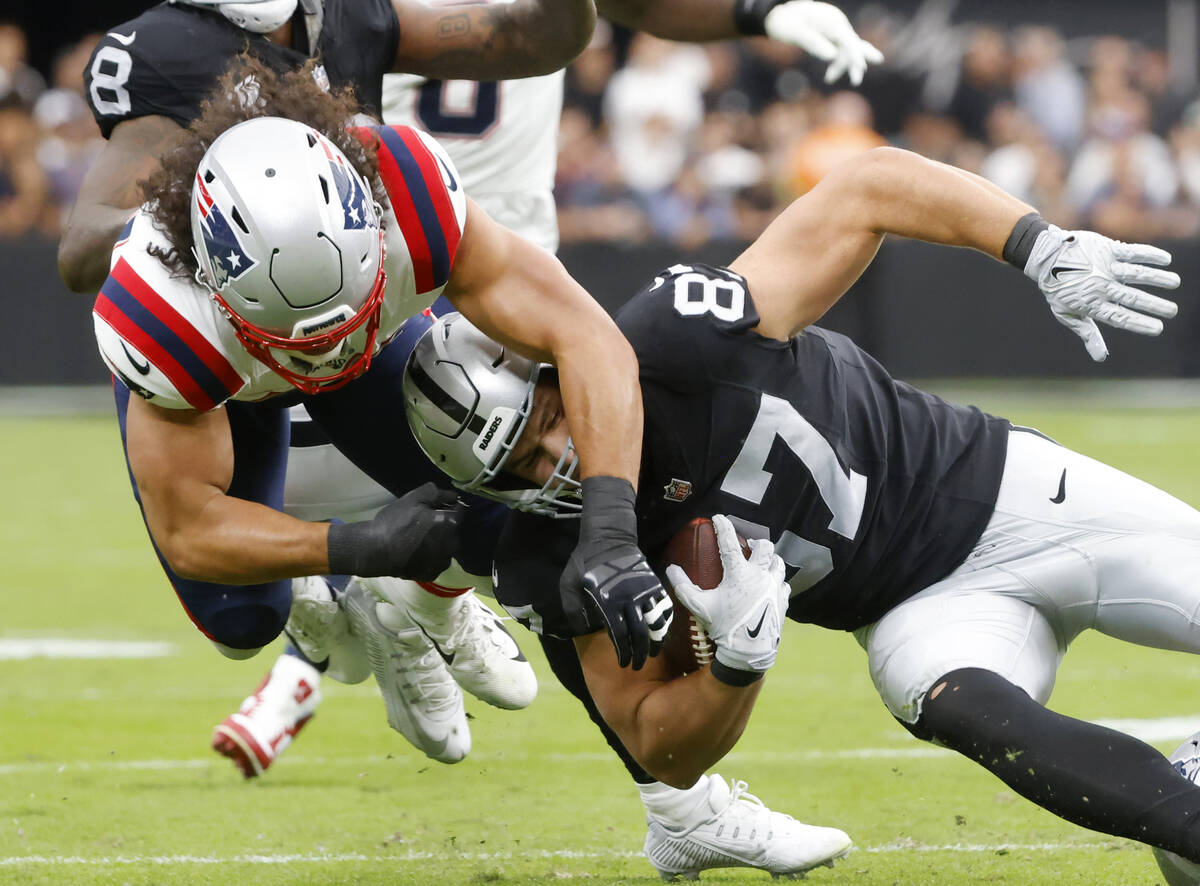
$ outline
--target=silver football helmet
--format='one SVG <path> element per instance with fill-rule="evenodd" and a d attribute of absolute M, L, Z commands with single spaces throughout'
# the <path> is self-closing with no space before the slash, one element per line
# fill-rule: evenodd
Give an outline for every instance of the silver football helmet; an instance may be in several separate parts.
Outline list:
<path fill-rule="evenodd" d="M 297 0 L 240 0 L 240 2 L 227 2 L 227 0 L 172 0 L 192 5 L 214 8 L 235 25 L 246 30 L 256 33 L 268 33 L 284 25 L 293 15 L 297 7 Z"/>
<path fill-rule="evenodd" d="M 499 501 L 517 509 L 559 518 L 579 517 L 582 501 L 573 448 L 568 442 L 551 477 L 540 487 L 502 471 L 505 463 L 525 427 L 533 404 L 534 388 L 546 364 L 537 364 L 487 337 L 463 316 L 453 312 L 442 316 L 421 336 L 408 359 L 402 383 L 408 423 L 421 449 L 460 489 Z"/>
<path fill-rule="evenodd" d="M 239 123 L 217 138 L 201 160 L 192 190 L 191 222 L 198 283 L 209 288 L 248 352 L 305 393 L 337 388 L 366 371 L 374 355 L 382 305 L 387 282 L 381 214 L 370 187 L 336 146 L 310 126 L 283 118 L 261 117 Z"/>

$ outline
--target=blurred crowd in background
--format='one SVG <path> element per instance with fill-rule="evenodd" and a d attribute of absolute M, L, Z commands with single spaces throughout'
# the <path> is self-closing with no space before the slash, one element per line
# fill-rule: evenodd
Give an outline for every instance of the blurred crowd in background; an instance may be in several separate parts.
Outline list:
<path fill-rule="evenodd" d="M 884 143 L 905 147 L 981 174 L 1039 209 L 1063 227 L 1089 227 L 1121 239 L 1142 241 L 1200 236 L 1200 101 L 1195 90 L 1173 91 L 1166 51 L 1107 35 L 1065 41 L 1052 28 L 975 23 L 930 29 L 880 11 L 866 10 L 854 25 L 888 57 L 857 90 L 825 87 L 799 50 L 764 40 L 698 46 L 674 44 L 601 26 L 591 46 L 569 69 L 556 190 L 563 242 L 663 239 L 687 248 L 711 239 L 749 240 L 790 200 L 802 194 L 843 157 Z M 35 232 L 56 238 L 87 168 L 103 144 L 84 97 L 82 76 L 96 37 L 63 48 L 46 76 L 27 65 L 25 36 L 17 26 L 0 23 L 0 238 Z"/>

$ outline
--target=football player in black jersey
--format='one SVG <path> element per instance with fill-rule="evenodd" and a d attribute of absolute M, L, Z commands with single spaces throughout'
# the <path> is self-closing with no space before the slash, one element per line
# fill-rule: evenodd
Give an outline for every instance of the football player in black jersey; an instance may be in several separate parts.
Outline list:
<path fill-rule="evenodd" d="M 958 407 L 897 381 L 848 339 L 813 325 L 867 267 L 885 233 L 972 248 L 1014 264 L 1036 281 L 1058 319 L 1078 334 L 1095 360 L 1108 353 L 1096 322 L 1156 335 L 1176 305 L 1135 287 L 1177 287 L 1167 252 L 1050 225 L 1023 203 L 969 173 L 887 147 L 850 160 L 785 211 L 729 268 L 677 264 L 661 274 L 618 314 L 618 323 L 638 354 L 646 419 L 637 511 L 639 543 L 652 553 L 694 517 L 716 515 L 725 576 L 716 591 L 700 592 L 675 568 L 666 572 L 678 597 L 703 623 L 717 646 L 714 663 L 681 680 L 657 659 L 641 672 L 618 668 L 601 622 L 586 601 L 560 590 L 558 577 L 572 544 L 573 521 L 520 512 L 510 515 L 496 558 L 496 595 L 512 615 L 541 634 L 557 675 L 583 700 L 615 748 L 664 782 L 685 786 L 729 751 L 744 728 L 779 642 L 783 617 L 853 632 L 867 651 L 872 677 L 887 707 L 911 732 L 975 758 L 1019 793 L 1072 822 L 1200 859 L 1200 791 L 1153 748 L 1121 733 L 1053 713 L 1045 707 L 1065 646 L 1087 627 L 1149 646 L 1200 651 L 1193 615 L 1200 607 L 1200 513 L 1163 492 L 974 408 Z M 553 375 L 508 354 L 505 378 L 497 380 L 474 328 L 452 314 L 435 325 L 411 356 L 405 382 L 410 424 L 426 452 L 462 487 L 512 500 L 556 475 L 574 458 Z M 482 447 L 490 423 L 515 412 L 512 433 Z M 463 369 L 477 396 L 467 400 L 444 367 Z M 748 561 L 737 546 L 735 526 L 755 549 Z"/>

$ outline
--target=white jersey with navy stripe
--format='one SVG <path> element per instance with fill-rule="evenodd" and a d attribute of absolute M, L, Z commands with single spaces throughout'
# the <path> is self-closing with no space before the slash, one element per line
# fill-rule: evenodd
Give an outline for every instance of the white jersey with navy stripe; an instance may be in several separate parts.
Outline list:
<path fill-rule="evenodd" d="M 491 217 L 528 240 L 553 252 L 558 246 L 558 231 L 553 194 L 557 157 L 557 133 L 562 104 L 564 71 L 518 80 L 481 83 L 459 80 L 432 80 L 410 74 L 387 74 L 383 79 L 383 119 L 390 124 L 404 124 L 433 134 L 453 159 L 469 193 Z"/>
<path fill-rule="evenodd" d="M 168 251 L 169 244 L 145 207 L 139 209 L 113 251 L 110 275 L 97 298 L 93 314 L 97 345 L 106 364 L 133 392 L 164 408 L 208 410 L 227 400 L 255 401 L 295 389 L 288 382 L 247 352 L 206 288 L 198 285 L 192 277 L 172 272 L 148 250 Z M 431 137 L 404 126 L 378 127 L 380 173 L 391 204 L 384 212 L 388 280 L 377 339 L 380 346 L 390 340 L 407 318 L 425 309 L 439 296 L 448 279 L 465 223 L 466 197 L 451 159 Z"/>

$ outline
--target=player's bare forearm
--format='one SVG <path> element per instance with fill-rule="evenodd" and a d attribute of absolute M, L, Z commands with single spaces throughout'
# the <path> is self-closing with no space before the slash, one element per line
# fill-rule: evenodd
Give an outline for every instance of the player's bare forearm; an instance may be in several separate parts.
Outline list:
<path fill-rule="evenodd" d="M 651 659 L 641 671 L 619 668 L 613 648 L 604 632 L 575 639 L 588 688 L 602 715 L 640 765 L 661 782 L 682 788 L 689 787 L 732 749 L 744 730 L 763 684 L 761 680 L 745 687 L 731 687 L 714 679 L 707 668 L 682 677 L 667 680 L 662 659 Z"/>
<path fill-rule="evenodd" d="M 640 462 L 643 417 L 636 356 L 625 338 L 604 310 L 570 276 L 555 257 L 499 226 L 472 202 L 447 294 L 456 307 L 485 333 L 529 357 L 556 365 L 567 419 L 579 459 L 580 476 L 617 476 L 636 484 Z"/>
<path fill-rule="evenodd" d="M 127 417 L 127 443 L 130 466 L 137 483 L 149 532 L 174 572 L 185 578 L 224 584 L 252 584 L 328 571 L 328 524 L 300 521 L 261 504 L 227 496 L 226 491 L 232 479 L 233 453 L 228 421 L 222 408 L 205 413 L 157 408 L 136 397 L 131 397 Z"/>
<path fill-rule="evenodd" d="M 999 259 L 1015 223 L 1032 208 L 978 176 L 897 148 L 878 148 L 850 159 L 827 175 L 814 189 L 792 203 L 730 267 L 747 278 L 761 318 L 760 333 L 786 339 L 821 317 L 866 269 L 886 234 L 979 250 Z"/>
<path fill-rule="evenodd" d="M 908 151 L 892 148 L 880 148 L 865 154 L 861 161 L 849 166 L 841 190 L 853 190 L 862 193 L 855 208 L 866 216 L 865 222 L 879 235 L 890 234 L 939 244 L 974 248 L 1001 260 L 1004 245 L 1016 222 L 1034 208 L 979 176 Z"/>
<path fill-rule="evenodd" d="M 587 46 L 597 16 L 592 0 L 515 0 L 511 3 L 446 5 L 426 5 L 418 0 L 392 0 L 400 23 L 400 38 L 394 69 L 434 78 L 485 80 L 513 79 L 551 73 L 564 67 Z"/>
<path fill-rule="evenodd" d="M 735 25 L 734 0 L 597 0 L 597 10 L 603 17 L 632 29 L 648 32 L 661 38 L 686 42 L 698 42 L 725 39 L 741 36 Z"/>
<path fill-rule="evenodd" d="M 72 291 L 94 294 L 107 278 L 112 247 L 133 211 L 141 202 L 139 182 L 156 169 L 162 157 L 182 131 L 178 124 L 166 117 L 150 116 L 126 121 L 118 125 L 98 158 L 88 170 L 60 240 L 58 252 L 58 269 L 63 281 Z"/>

